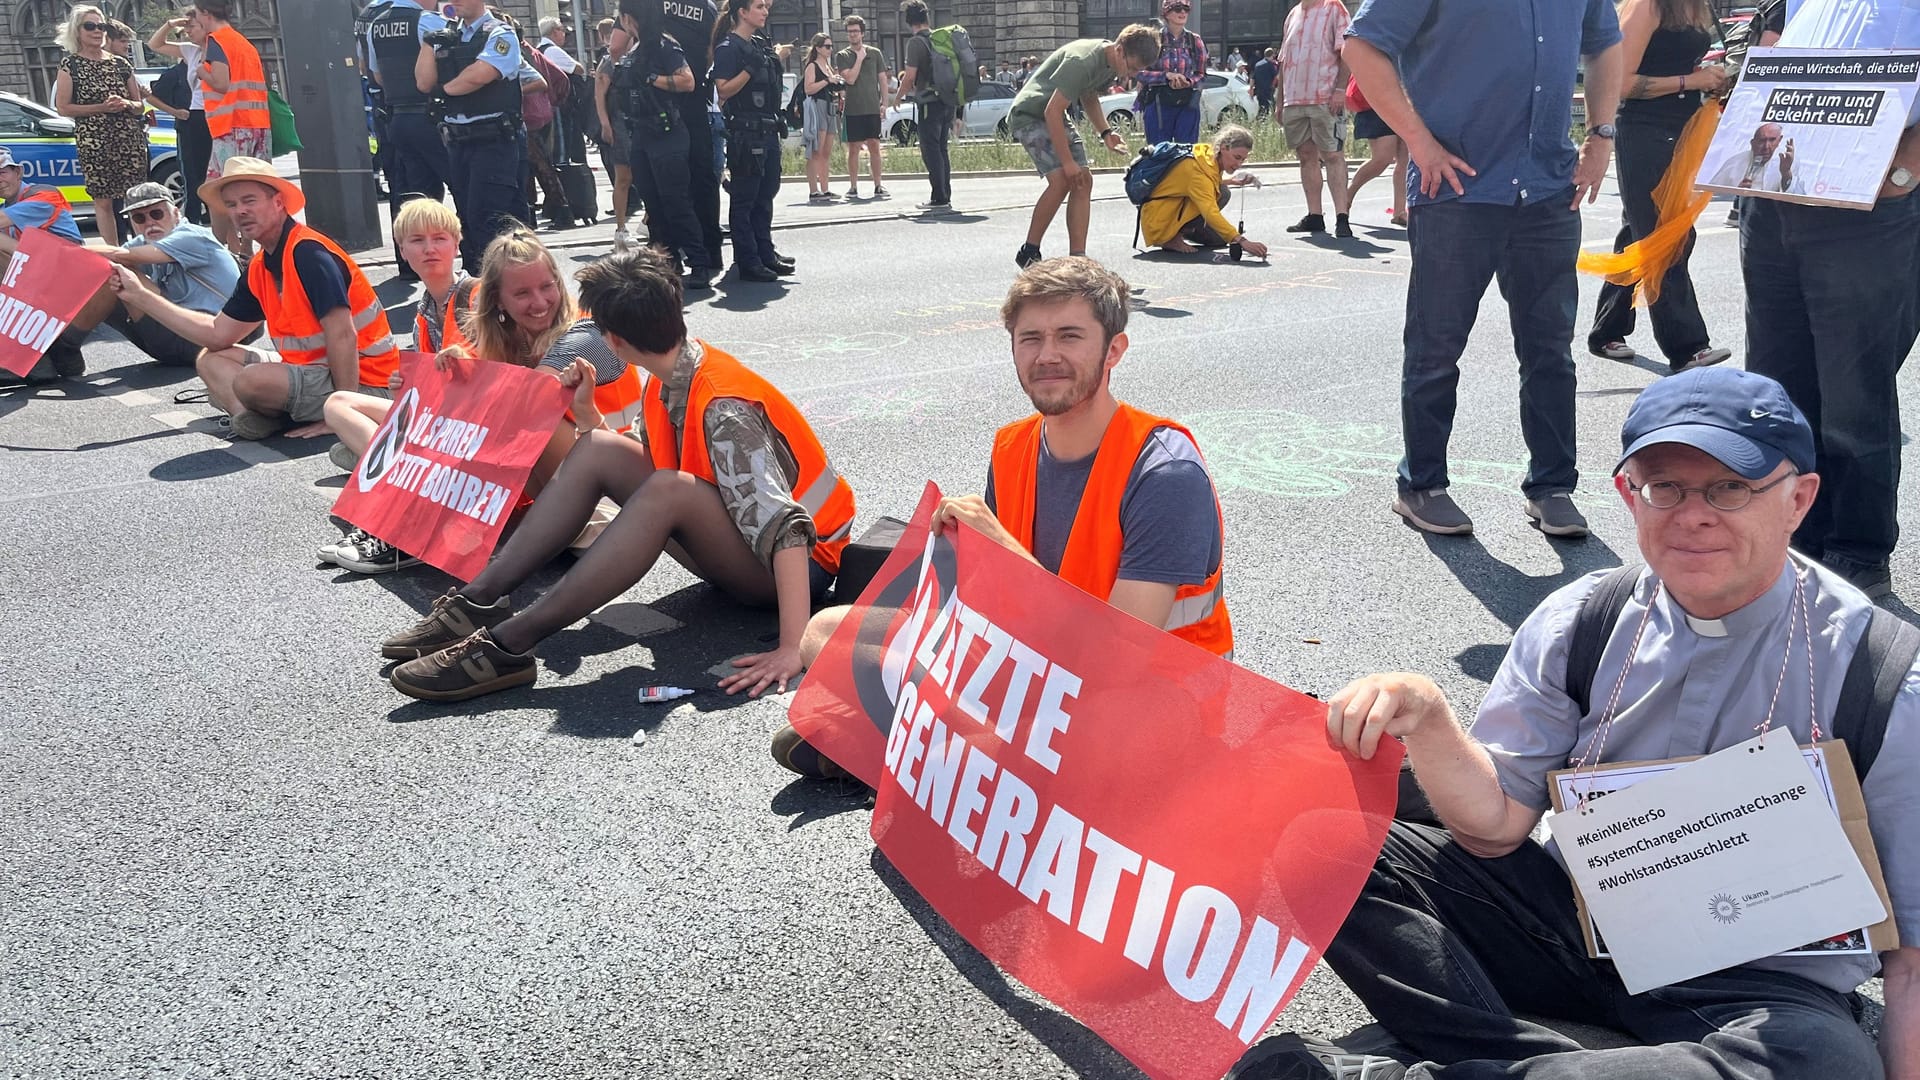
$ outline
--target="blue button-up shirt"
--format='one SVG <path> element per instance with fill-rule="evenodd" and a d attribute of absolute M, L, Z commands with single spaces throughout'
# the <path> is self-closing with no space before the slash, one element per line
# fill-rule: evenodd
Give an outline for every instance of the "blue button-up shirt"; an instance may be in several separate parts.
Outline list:
<path fill-rule="evenodd" d="M 489 14 L 460 26 L 462 40 L 470 42 L 478 34 L 489 38 L 477 62 L 486 64 L 496 69 L 503 79 L 521 79 L 521 67 L 527 63 L 522 56 L 518 38 L 512 30 Z M 455 124 L 465 124 L 497 118 L 505 114 L 496 111 L 482 114 L 468 114 L 459 110 L 456 105 L 449 107 L 445 122 Z"/>
<path fill-rule="evenodd" d="M 1456 196 L 1448 185 L 1431 198 L 1421 194 L 1418 166 L 1410 170 L 1410 199 L 1415 204 L 1459 198 L 1475 203 L 1526 204 L 1561 196 L 1571 185 L 1578 155 L 1570 137 L 1571 105 L 1580 58 L 1599 54 L 1622 39 L 1611 0 L 1444 0 L 1365 0 L 1347 30 L 1394 59 L 1414 107 L 1439 143 L 1476 170 L 1477 176 L 1460 175 L 1465 196 Z"/>

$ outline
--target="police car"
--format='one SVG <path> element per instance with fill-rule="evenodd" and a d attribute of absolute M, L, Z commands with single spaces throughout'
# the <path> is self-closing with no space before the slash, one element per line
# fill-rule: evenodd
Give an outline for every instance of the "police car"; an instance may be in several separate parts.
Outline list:
<path fill-rule="evenodd" d="M 73 120 L 59 115 L 52 109 L 15 94 L 0 92 L 0 141 L 22 167 L 25 182 L 58 185 L 79 219 L 92 217 L 92 203 L 85 190 L 85 179 L 79 167 Z M 171 117 L 162 114 L 160 126 L 148 129 L 150 179 L 167 187 L 179 199 L 184 187 Z"/>

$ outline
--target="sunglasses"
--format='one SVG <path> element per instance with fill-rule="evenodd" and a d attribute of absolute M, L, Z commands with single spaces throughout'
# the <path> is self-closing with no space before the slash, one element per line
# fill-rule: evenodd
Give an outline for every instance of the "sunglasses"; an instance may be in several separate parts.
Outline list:
<path fill-rule="evenodd" d="M 150 210 L 146 209 L 133 210 L 128 213 L 129 220 L 135 227 L 140 226 L 150 221 L 158 223 L 164 220 L 169 208 L 164 205 L 160 205 Z"/>
<path fill-rule="evenodd" d="M 1192 9 L 1190 5 L 1182 4 L 1176 4 L 1165 9 L 1167 13 L 1190 13 Z"/>
<path fill-rule="evenodd" d="M 109 30 L 109 24 L 98 22 L 85 22 L 81 24 L 81 29 L 90 32 L 99 32 Z"/>

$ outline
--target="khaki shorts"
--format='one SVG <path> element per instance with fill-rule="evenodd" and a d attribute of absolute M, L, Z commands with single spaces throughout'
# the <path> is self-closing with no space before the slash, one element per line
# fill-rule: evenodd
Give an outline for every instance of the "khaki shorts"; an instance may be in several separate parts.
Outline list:
<path fill-rule="evenodd" d="M 1309 142 L 1323 152 L 1341 153 L 1346 135 L 1346 123 L 1344 113 L 1337 118 L 1328 105 L 1288 105 L 1282 109 L 1282 123 L 1288 144 L 1297 151 Z"/>
<path fill-rule="evenodd" d="M 328 366 L 323 362 L 304 364 L 286 364 L 277 353 L 262 349 L 240 346 L 247 355 L 246 364 L 269 363 L 281 364 L 288 378 L 288 396 L 285 414 L 288 420 L 295 423 L 309 423 L 322 419 L 324 402 L 335 391 Z M 365 395 L 391 400 L 393 392 L 387 387 L 361 385 L 353 389 Z"/>

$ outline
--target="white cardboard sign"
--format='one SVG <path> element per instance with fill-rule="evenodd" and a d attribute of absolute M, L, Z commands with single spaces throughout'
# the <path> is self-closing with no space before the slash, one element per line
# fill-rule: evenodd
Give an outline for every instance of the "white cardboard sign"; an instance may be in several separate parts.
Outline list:
<path fill-rule="evenodd" d="M 1549 818 L 1547 823 L 1565 858 L 1566 866 L 1605 939 L 1625 987 L 1634 994 L 1778 953 L 1820 938 L 1879 923 L 1887 913 L 1790 731 L 1780 728 Z"/>

